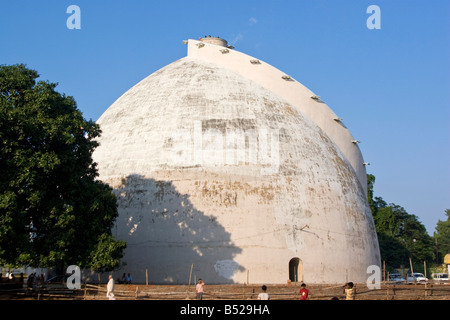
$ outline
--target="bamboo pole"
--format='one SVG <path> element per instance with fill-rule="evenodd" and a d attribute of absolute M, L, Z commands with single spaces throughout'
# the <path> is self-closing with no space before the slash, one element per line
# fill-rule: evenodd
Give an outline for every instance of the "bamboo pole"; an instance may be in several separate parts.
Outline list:
<path fill-rule="evenodd" d="M 411 274 L 413 278 L 414 283 L 416 283 L 416 281 L 413 270 L 412 261 L 410 256 L 409 260 L 410 262 Z"/>
<path fill-rule="evenodd" d="M 191 279 L 193 267 L 193 262 L 191 265 L 189 279 L 189 283 L 188 287 L 190 290 Z"/>
<path fill-rule="evenodd" d="M 148 285 L 148 268 L 146 268 L 146 285 Z"/>
<path fill-rule="evenodd" d="M 387 285 L 386 284 L 386 279 L 385 277 L 384 284 L 386 287 L 386 295 L 388 298 L 389 294 L 389 290 L 390 284 L 389 281 Z M 387 279 L 389 279 L 389 271 L 387 274 Z"/>

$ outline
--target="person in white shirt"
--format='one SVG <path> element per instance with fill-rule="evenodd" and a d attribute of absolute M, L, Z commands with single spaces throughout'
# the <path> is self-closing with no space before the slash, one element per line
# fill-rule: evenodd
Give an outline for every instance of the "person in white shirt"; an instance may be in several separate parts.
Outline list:
<path fill-rule="evenodd" d="M 114 295 L 114 289 L 115 283 L 113 278 L 112 275 L 109 275 L 109 280 L 107 286 L 107 292 L 106 296 L 110 299 L 108 300 L 115 300 Z"/>
<path fill-rule="evenodd" d="M 262 287 L 263 292 L 258 294 L 258 300 L 270 300 L 270 297 L 268 293 L 266 292 L 267 288 L 264 284 Z"/>

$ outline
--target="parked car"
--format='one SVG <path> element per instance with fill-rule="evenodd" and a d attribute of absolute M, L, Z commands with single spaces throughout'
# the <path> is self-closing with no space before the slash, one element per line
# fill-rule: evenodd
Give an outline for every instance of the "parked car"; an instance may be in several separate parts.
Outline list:
<path fill-rule="evenodd" d="M 433 281 L 437 283 L 449 283 L 449 277 L 447 273 L 433 273 L 431 276 Z"/>
<path fill-rule="evenodd" d="M 389 275 L 389 281 L 395 283 L 404 283 L 406 280 L 398 273 L 392 273 L 390 274 Z"/>
<path fill-rule="evenodd" d="M 408 272 L 406 281 L 409 283 L 416 283 L 414 282 L 424 283 L 428 281 L 428 279 L 421 273 L 412 273 L 414 274 L 409 273 Z"/>

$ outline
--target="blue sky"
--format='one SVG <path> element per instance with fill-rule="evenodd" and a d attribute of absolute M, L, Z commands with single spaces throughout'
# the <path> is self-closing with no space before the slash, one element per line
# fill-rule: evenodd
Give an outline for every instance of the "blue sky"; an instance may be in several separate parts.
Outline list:
<path fill-rule="evenodd" d="M 344 122 L 360 145 L 365 161 L 370 162 L 368 172 L 376 176 L 375 195 L 405 208 L 408 213 L 417 215 L 431 235 L 438 220 L 446 220 L 444 210 L 450 208 L 450 2 L 446 0 L 347 0 L 343 1 L 327 0 L 293 1 L 271 0 L 231 0 L 223 1 L 187 0 L 183 1 L 103 0 L 20 0 L 12 1 L 0 0 L 0 64 L 24 63 L 41 74 L 41 79 L 59 83 L 58 91 L 74 97 L 85 118 L 96 120 L 121 95 L 135 84 L 158 69 L 186 55 L 186 47 L 181 40 L 209 35 L 224 37 L 238 50 L 267 62 L 290 75 L 319 95 Z M 378 5 L 381 11 L 381 29 L 369 30 L 365 22 L 371 15 L 365 12 L 370 5 Z M 71 14 L 65 12 L 70 5 L 78 5 L 81 10 L 81 29 L 67 29 L 66 22 Z"/>

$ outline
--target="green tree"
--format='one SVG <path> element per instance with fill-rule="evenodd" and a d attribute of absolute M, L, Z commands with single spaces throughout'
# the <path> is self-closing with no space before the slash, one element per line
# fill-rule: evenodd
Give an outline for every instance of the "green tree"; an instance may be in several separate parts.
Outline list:
<path fill-rule="evenodd" d="M 56 84 L 36 80 L 39 76 L 36 71 L 28 69 L 24 64 L 0 67 L 0 167 L 2 171 L 0 178 L 0 264 L 37 266 L 48 267 L 74 264 L 82 268 L 111 269 L 115 267 L 122 256 L 127 243 L 113 239 L 111 235 L 111 228 L 117 216 L 117 208 L 116 199 L 110 187 L 96 179 L 98 175 L 96 165 L 92 160 L 92 153 L 98 144 L 95 140 L 101 133 L 99 126 L 92 121 L 85 121 L 73 98 L 59 93 L 55 91 Z M 94 261 L 91 256 L 96 256 L 96 251 L 103 251 L 106 245 L 112 248 Z"/>
<path fill-rule="evenodd" d="M 423 261 L 434 262 L 434 254 L 432 237 L 428 234 L 424 225 L 419 221 L 418 217 L 412 214 L 407 214 L 404 218 L 402 222 L 401 231 L 401 237 L 405 243 L 405 247 L 407 248 L 414 263 L 423 263 Z"/>
<path fill-rule="evenodd" d="M 371 174 L 367 174 L 368 195 L 368 201 L 370 209 L 371 209 L 372 215 L 375 215 L 376 213 L 377 208 L 374 202 L 374 192 L 373 190 L 375 182 L 375 176 Z"/>
<path fill-rule="evenodd" d="M 373 217 L 377 214 L 378 208 L 387 206 L 387 203 L 380 197 L 376 197 L 375 198 L 373 189 L 375 184 L 375 180 L 376 180 L 375 176 L 371 174 L 367 174 L 368 192 L 368 200 L 369 206 L 372 212 Z"/>
<path fill-rule="evenodd" d="M 376 227 L 380 250 L 382 260 L 386 261 L 386 264 L 391 267 L 397 267 L 401 265 L 408 265 L 410 256 L 414 263 L 426 261 L 433 262 L 434 258 L 433 243 L 432 238 L 428 235 L 424 226 L 415 215 L 408 214 L 404 208 L 393 203 L 388 204 L 380 197 L 374 197 L 373 188 L 375 180 L 375 176 L 371 175 L 368 178 L 368 195 L 374 221 Z"/>
<path fill-rule="evenodd" d="M 450 253 L 450 209 L 446 209 L 445 212 L 447 219 L 446 221 L 439 220 L 435 228 L 434 239 L 436 246 L 437 262 L 442 264 L 443 259 L 446 254 Z"/>

